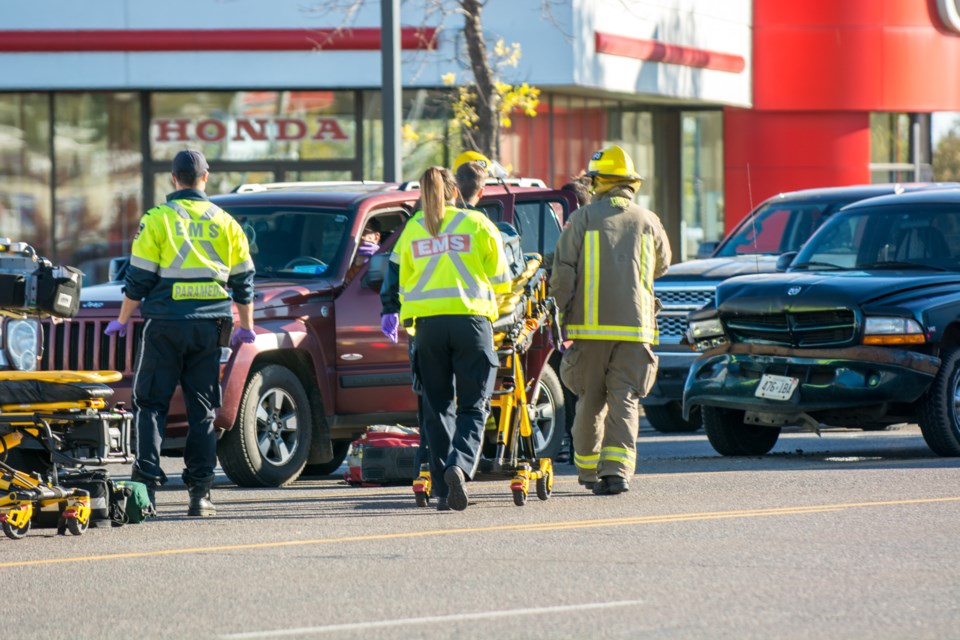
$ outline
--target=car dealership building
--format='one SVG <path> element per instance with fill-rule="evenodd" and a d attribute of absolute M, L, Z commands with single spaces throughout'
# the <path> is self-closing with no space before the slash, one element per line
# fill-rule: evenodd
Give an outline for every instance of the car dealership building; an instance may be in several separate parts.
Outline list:
<path fill-rule="evenodd" d="M 486 38 L 521 44 L 520 64 L 501 73 L 506 82 L 528 82 L 543 91 L 537 117 L 517 116 L 502 136 L 500 161 L 516 173 L 559 185 L 583 168 L 593 150 L 614 142 L 626 147 L 647 179 L 639 200 L 662 215 L 678 259 L 692 257 L 699 241 L 717 239 L 760 200 L 781 191 L 810 187 L 930 177 L 930 113 L 960 110 L 960 85 L 952 81 L 960 64 L 960 17 L 955 0 L 813 0 L 801 3 L 770 0 L 524 0 L 488 3 L 483 15 Z M 241 183 L 301 180 L 375 180 L 383 178 L 379 2 L 368 0 L 347 26 L 337 3 L 281 0 L 172 0 L 159 4 L 126 0 L 50 1 L 9 5 L 0 33 L 0 235 L 28 241 L 55 260 L 77 264 L 95 281 L 103 279 L 108 258 L 127 252 L 140 214 L 169 192 L 169 161 L 179 148 L 199 148 L 208 156 L 212 170 L 211 193 L 230 191 Z M 403 178 L 415 180 L 428 164 L 448 162 L 461 146 L 452 126 L 447 75 L 467 79 L 460 16 L 425 13 L 423 0 L 402 3 Z"/>

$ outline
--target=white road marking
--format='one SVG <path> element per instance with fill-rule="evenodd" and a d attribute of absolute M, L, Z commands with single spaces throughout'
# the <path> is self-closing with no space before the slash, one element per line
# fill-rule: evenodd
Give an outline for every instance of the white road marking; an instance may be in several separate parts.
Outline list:
<path fill-rule="evenodd" d="M 599 603 L 591 603 L 576 605 L 565 605 L 548 607 L 515 609 L 437 616 L 430 616 L 411 618 L 339 624 L 320 626 L 227 634 L 219 637 L 230 640 L 238 640 L 264 638 L 272 638 L 288 636 L 374 629 L 471 620 L 477 620 L 556 613 L 614 608 L 644 604 L 640 599 Z"/>

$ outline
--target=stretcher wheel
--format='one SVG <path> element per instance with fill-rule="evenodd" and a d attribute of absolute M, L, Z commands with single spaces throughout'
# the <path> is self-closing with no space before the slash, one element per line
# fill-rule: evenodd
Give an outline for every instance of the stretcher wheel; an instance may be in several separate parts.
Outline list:
<path fill-rule="evenodd" d="M 31 523 L 28 519 L 26 523 L 22 528 L 18 528 L 7 522 L 2 522 L 2 528 L 5 535 L 10 538 L 16 540 L 24 538 L 31 528 Z"/>
<path fill-rule="evenodd" d="M 417 506 L 423 508 L 428 507 L 430 499 L 428 494 L 424 492 L 415 492 L 415 498 Z"/>
<path fill-rule="evenodd" d="M 548 500 L 552 492 L 550 485 L 549 478 L 545 475 L 537 479 L 536 484 L 536 489 L 537 497 L 541 500 Z"/>
<path fill-rule="evenodd" d="M 514 502 L 516 506 L 524 506 L 527 496 L 525 492 L 521 489 L 514 489 L 512 490 Z"/>
<path fill-rule="evenodd" d="M 77 536 L 81 535 L 89 528 L 89 520 L 83 523 L 82 523 L 76 518 L 66 518 L 66 528 L 72 535 Z"/>

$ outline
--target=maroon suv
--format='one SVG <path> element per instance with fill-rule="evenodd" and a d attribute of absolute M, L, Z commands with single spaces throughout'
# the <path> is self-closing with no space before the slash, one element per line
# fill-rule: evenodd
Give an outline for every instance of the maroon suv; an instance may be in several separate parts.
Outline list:
<path fill-rule="evenodd" d="M 394 345 L 380 334 L 380 278 L 374 277 L 384 259 L 375 257 L 348 282 L 345 277 L 356 253 L 360 234 L 369 220 L 378 219 L 382 232 L 380 254 L 389 253 L 419 196 L 414 185 L 380 184 L 256 185 L 212 199 L 236 218 L 248 234 L 257 274 L 255 306 L 256 342 L 243 345 L 225 359 L 222 371 L 223 402 L 215 423 L 222 433 L 217 453 L 225 473 L 242 486 L 278 486 L 291 482 L 303 472 L 330 473 L 341 464 L 350 441 L 372 423 L 416 423 L 416 399 L 411 389 L 406 337 Z M 70 321 L 44 327 L 43 369 L 116 369 L 125 373 L 114 394 L 117 402 L 129 402 L 131 379 L 143 325 L 136 317 L 127 338 L 107 338 L 102 331 L 118 312 L 122 294 L 119 282 L 84 288 L 79 316 Z M 538 187 L 488 185 L 479 207 L 496 222 L 509 222 L 520 232 L 522 251 L 541 253 L 549 267 L 563 220 L 576 205 L 571 193 Z M 557 452 L 564 432 L 564 399 L 547 336 L 542 334 L 525 357 L 531 411 L 543 456 Z M 179 456 L 188 426 L 179 389 L 171 406 L 163 453 Z"/>

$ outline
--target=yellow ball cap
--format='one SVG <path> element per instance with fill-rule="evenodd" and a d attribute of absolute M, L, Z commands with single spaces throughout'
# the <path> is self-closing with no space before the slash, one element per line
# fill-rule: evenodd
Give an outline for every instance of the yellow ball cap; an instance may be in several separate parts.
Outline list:
<path fill-rule="evenodd" d="M 487 157 L 480 153 L 475 151 L 464 151 L 458 155 L 454 161 L 452 168 L 454 172 L 462 165 L 469 162 L 476 162 L 489 171 L 491 167 L 491 162 Z"/>
<path fill-rule="evenodd" d="M 588 175 L 616 178 L 633 181 L 642 180 L 642 176 L 636 172 L 633 161 L 627 153 L 619 146 L 614 145 L 600 150 L 593 154 L 588 165 Z"/>

